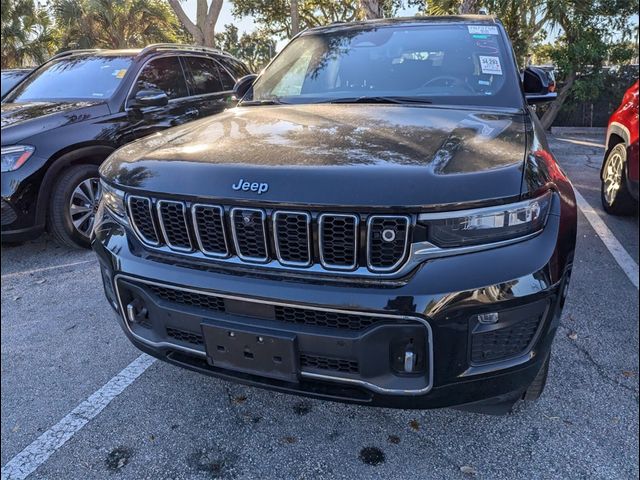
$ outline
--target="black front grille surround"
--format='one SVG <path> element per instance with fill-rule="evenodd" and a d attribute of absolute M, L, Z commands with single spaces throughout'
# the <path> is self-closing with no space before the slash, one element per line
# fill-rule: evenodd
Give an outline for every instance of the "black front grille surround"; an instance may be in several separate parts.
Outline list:
<path fill-rule="evenodd" d="M 407 263 L 413 223 L 412 217 L 407 215 L 354 214 L 268 209 L 189 202 L 165 199 L 156 199 L 129 194 L 127 199 L 130 223 L 138 238 L 146 245 L 170 253 L 192 254 L 199 258 L 209 258 L 241 264 L 261 264 L 271 267 L 280 265 L 295 270 L 311 269 L 327 273 L 331 272 L 357 275 L 380 274 L 393 274 Z M 382 229 L 393 231 L 393 241 L 381 241 Z"/>
<path fill-rule="evenodd" d="M 143 241 L 147 244 L 154 246 L 160 245 L 159 236 L 155 224 L 152 203 L 149 198 L 130 195 L 127 199 L 129 214 L 134 230 Z"/>
<path fill-rule="evenodd" d="M 472 331 L 471 338 L 470 359 L 473 364 L 481 364 L 505 360 L 523 354 L 529 349 L 535 338 L 543 319 L 543 315 L 532 315 L 498 329 L 476 332 Z"/>
<path fill-rule="evenodd" d="M 359 219 L 357 215 L 333 214 L 321 214 L 318 221 L 319 225 L 320 261 L 325 268 L 336 269 L 352 270 L 357 266 L 358 256 L 358 233 Z"/>
<path fill-rule="evenodd" d="M 160 227 L 167 245 L 174 250 L 189 252 L 193 250 L 192 245 L 191 236 L 189 231 L 185 204 L 177 201 L 159 200 L 156 204 Z"/>
<path fill-rule="evenodd" d="M 386 272 L 395 270 L 404 260 L 408 251 L 408 232 L 411 220 L 408 216 L 371 215 L 367 222 L 367 263 L 370 270 L 378 272 Z"/>

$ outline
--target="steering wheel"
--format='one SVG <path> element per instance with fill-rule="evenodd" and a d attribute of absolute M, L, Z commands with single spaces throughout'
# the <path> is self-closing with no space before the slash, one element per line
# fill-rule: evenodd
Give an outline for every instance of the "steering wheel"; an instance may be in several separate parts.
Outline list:
<path fill-rule="evenodd" d="M 427 87 L 437 82 L 443 82 L 441 81 L 447 82 L 451 81 L 451 85 L 445 83 L 445 86 L 457 86 L 465 83 L 460 79 L 460 78 L 448 75 L 442 75 L 433 78 L 424 83 L 421 87 Z"/>

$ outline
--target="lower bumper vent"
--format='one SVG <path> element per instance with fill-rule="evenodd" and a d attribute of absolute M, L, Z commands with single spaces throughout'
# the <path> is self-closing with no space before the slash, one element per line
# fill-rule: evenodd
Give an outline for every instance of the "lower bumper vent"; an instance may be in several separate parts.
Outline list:
<path fill-rule="evenodd" d="M 355 374 L 359 373 L 359 365 L 357 361 L 318 356 L 306 354 L 300 354 L 300 363 L 301 367 L 304 367 L 337 372 L 346 373 L 351 373 Z"/>

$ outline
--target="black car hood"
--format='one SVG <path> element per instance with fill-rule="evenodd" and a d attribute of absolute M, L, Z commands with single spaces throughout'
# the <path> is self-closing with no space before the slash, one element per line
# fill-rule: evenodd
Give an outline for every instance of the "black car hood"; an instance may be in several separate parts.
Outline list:
<path fill-rule="evenodd" d="M 121 148 L 103 165 L 102 174 L 116 184 L 146 191 L 213 199 L 226 199 L 311 205 L 401 207 L 477 202 L 498 198 L 517 197 L 520 193 L 526 146 L 526 115 L 517 111 L 491 111 L 460 108 L 419 107 L 400 105 L 325 104 L 321 105 L 238 107 L 219 115 L 160 133 Z M 268 185 L 267 191 L 232 189 L 241 181 Z"/>
<path fill-rule="evenodd" d="M 2 145 L 12 144 L 25 139 L 33 135 L 65 125 L 82 121 L 108 114 L 109 110 L 106 104 L 101 102 L 85 101 L 39 101 L 37 102 L 26 102 L 2 103 L 1 109 Z"/>

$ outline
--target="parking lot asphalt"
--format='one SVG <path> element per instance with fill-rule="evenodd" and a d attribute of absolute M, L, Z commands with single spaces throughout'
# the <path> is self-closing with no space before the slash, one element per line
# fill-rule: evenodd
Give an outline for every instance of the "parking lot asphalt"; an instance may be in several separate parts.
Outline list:
<path fill-rule="evenodd" d="M 541 400 L 508 416 L 497 417 L 446 410 L 414 411 L 370 408 L 310 400 L 238 385 L 200 375 L 156 361 L 100 411 L 88 416 L 64 444 L 40 462 L 29 478 L 53 479 L 276 478 L 541 478 L 638 478 L 638 292 L 584 216 L 580 213 L 577 251 L 570 294 L 554 347 L 548 386 Z M 96 261 L 91 252 L 65 250 L 44 237 L 36 241 L 2 248 L 1 430 L 3 479 L 16 473 L 14 458 L 141 355 L 123 335 L 103 295 Z M 600 209 L 598 172 L 604 149 L 604 131 L 558 131 L 551 141 L 553 151 L 578 190 L 638 265 L 638 219 L 609 217 Z"/>

